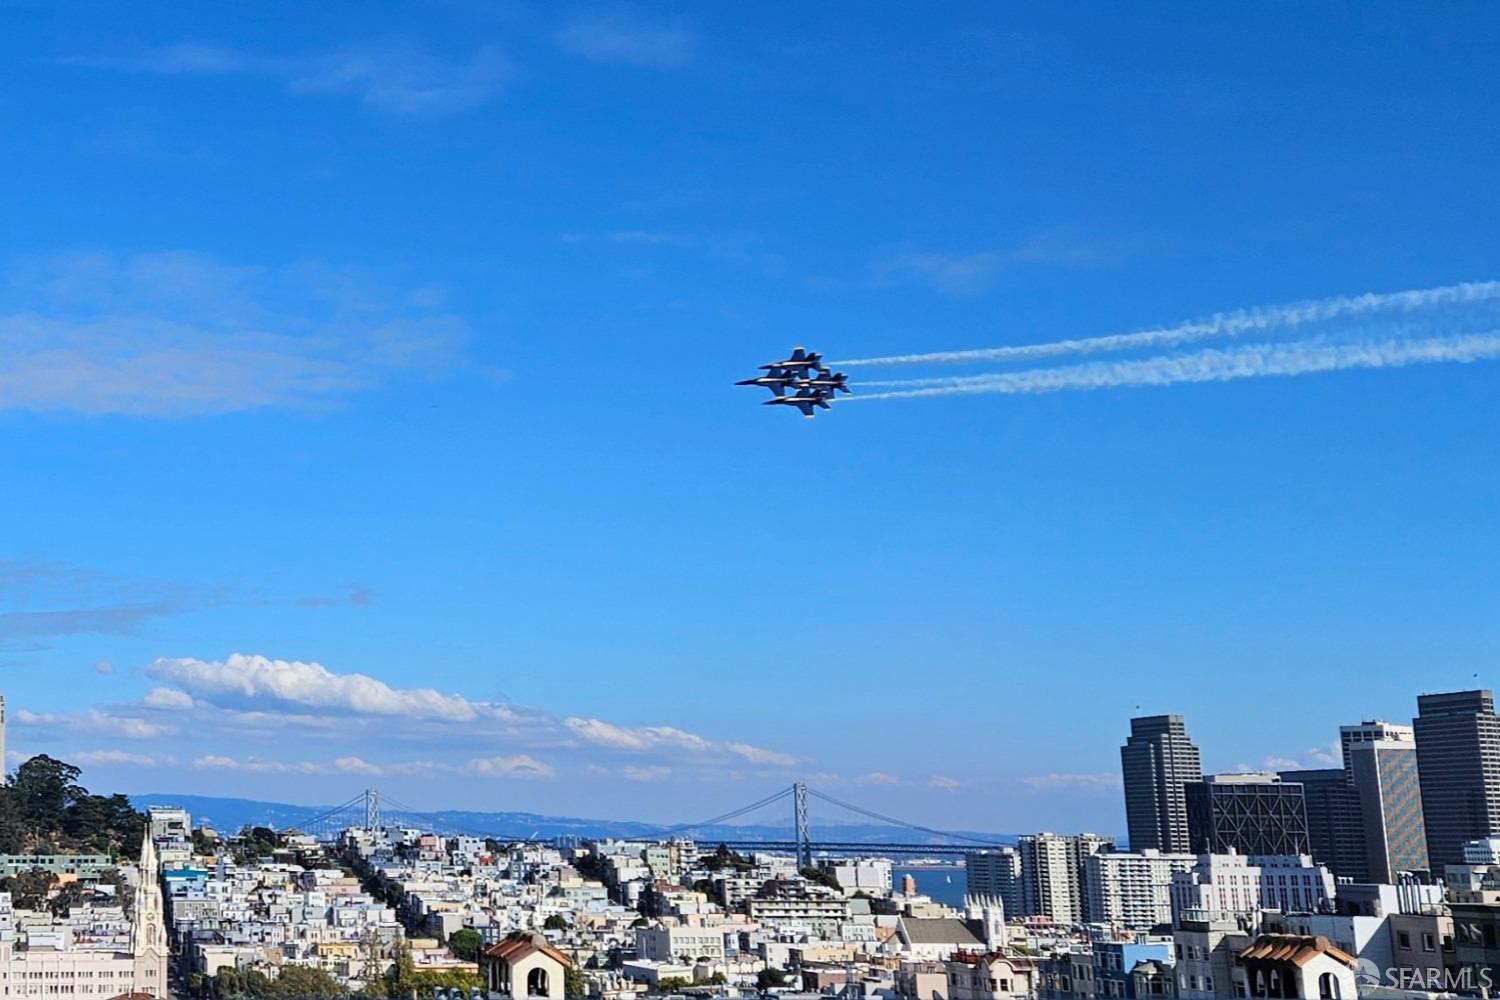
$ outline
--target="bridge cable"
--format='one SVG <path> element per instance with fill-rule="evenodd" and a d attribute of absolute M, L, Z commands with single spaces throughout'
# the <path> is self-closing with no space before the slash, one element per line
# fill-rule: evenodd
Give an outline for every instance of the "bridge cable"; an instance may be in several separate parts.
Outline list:
<path fill-rule="evenodd" d="M 668 836 L 680 831 L 717 825 L 754 811 L 791 795 L 791 789 L 783 789 L 778 792 L 759 801 L 710 819 L 692 823 L 682 824 L 668 828 L 662 828 L 651 832 L 661 836 Z"/>
<path fill-rule="evenodd" d="M 829 803 L 866 817 L 897 826 L 906 828 L 936 836 L 992 847 L 1002 846 L 986 840 L 947 831 L 938 830 L 891 817 L 848 803 L 809 787 L 808 794 Z"/>

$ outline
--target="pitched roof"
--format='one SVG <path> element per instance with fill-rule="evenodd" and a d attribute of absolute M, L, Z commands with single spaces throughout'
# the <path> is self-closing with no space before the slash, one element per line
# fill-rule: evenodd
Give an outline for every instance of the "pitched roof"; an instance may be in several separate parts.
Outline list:
<path fill-rule="evenodd" d="M 1306 965 L 1321 955 L 1326 955 L 1333 960 L 1352 968 L 1358 963 L 1355 958 L 1332 944 L 1327 937 L 1284 934 L 1262 934 L 1237 954 L 1240 960 L 1264 960 L 1289 962 L 1299 967 Z"/>
<path fill-rule="evenodd" d="M 483 953 L 485 957 L 502 961 L 511 964 L 528 954 L 539 952 L 562 964 L 565 968 L 572 967 L 572 961 L 567 955 L 554 947 L 539 935 L 513 934 L 487 948 Z"/>
<path fill-rule="evenodd" d="M 984 943 L 970 928 L 964 921 L 954 918 L 902 918 L 901 924 L 904 929 L 907 940 L 913 944 L 949 944 L 961 946 L 978 946 L 983 947 Z"/>

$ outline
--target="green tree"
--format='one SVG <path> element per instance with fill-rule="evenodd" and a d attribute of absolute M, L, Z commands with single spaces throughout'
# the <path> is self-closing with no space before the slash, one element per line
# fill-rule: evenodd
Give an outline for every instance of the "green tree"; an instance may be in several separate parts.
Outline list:
<path fill-rule="evenodd" d="M 821 884 L 835 890 L 841 890 L 840 883 L 831 873 L 815 867 L 806 867 L 799 870 L 799 875 L 811 882 Z"/>
<path fill-rule="evenodd" d="M 57 880 L 54 874 L 39 866 L 0 880 L 0 890 L 11 892 L 13 904 L 17 909 L 40 910 L 44 905 L 53 886 Z"/>
<path fill-rule="evenodd" d="M 256 970 L 249 970 L 242 972 L 236 969 L 224 967 L 213 978 L 213 995 L 220 1000 L 261 1000 L 269 995 L 270 982 L 264 974 Z"/>
<path fill-rule="evenodd" d="M 266 995 L 269 1000 L 340 1000 L 349 996 L 349 990 L 325 970 L 293 965 L 282 967 L 275 979 L 270 981 Z"/>
<path fill-rule="evenodd" d="M 457 988 L 465 992 L 483 987 L 482 978 L 475 972 L 453 971 L 417 970 L 413 961 L 409 945 L 403 944 L 395 962 L 386 977 L 386 996 L 392 1000 L 408 1000 L 414 993 L 418 996 L 430 996 L 437 987 L 448 991 Z"/>
<path fill-rule="evenodd" d="M 769 967 L 758 972 L 756 982 L 757 988 L 763 991 L 772 988 L 785 988 L 788 984 L 788 979 L 786 975 L 781 969 Z"/>
<path fill-rule="evenodd" d="M 687 978 L 675 977 L 666 977 L 659 979 L 657 984 L 659 992 L 668 993 L 679 991 L 693 985 Z"/>
<path fill-rule="evenodd" d="M 88 793 L 76 782 L 82 772 L 79 768 L 45 755 L 38 755 L 20 764 L 11 780 L 10 787 L 18 809 L 30 835 L 37 841 L 55 839 L 61 834 L 68 808 Z"/>
<path fill-rule="evenodd" d="M 73 908 L 81 905 L 93 894 L 82 882 L 72 881 L 61 885 L 56 892 L 47 901 L 47 909 L 55 917 L 65 917 L 69 916 Z"/>
<path fill-rule="evenodd" d="M 470 928 L 462 928 L 453 932 L 448 939 L 448 946 L 455 956 L 463 960 L 472 962 L 477 961 L 484 942 L 478 931 Z"/>
<path fill-rule="evenodd" d="M 564 979 L 564 992 L 567 1000 L 585 1000 L 590 994 L 590 988 L 588 979 L 581 969 L 570 966 L 565 970 Z"/>
<path fill-rule="evenodd" d="M 550 914 L 544 921 L 543 926 L 544 930 L 566 930 L 570 926 L 567 920 L 559 914 Z"/>

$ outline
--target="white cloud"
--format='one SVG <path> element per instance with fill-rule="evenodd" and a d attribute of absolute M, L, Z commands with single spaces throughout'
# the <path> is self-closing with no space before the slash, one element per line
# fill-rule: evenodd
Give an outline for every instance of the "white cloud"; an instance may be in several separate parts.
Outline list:
<path fill-rule="evenodd" d="M 216 741 L 237 737 L 253 746 L 299 736 L 340 743 L 342 755 L 325 769 L 344 773 L 391 774 L 441 773 L 552 777 L 554 768 L 519 750 L 562 752 L 574 757 L 573 766 L 601 765 L 618 774 L 618 757 L 654 757 L 639 766 L 671 765 L 674 774 L 725 773 L 728 766 L 741 761 L 767 768 L 787 768 L 805 763 L 805 758 L 741 741 L 718 741 L 672 726 L 626 726 L 595 718 L 558 716 L 427 688 L 400 688 L 368 674 L 336 672 L 319 663 L 236 653 L 217 661 L 184 657 L 156 659 L 144 672 L 157 683 L 137 706 L 150 718 L 170 723 L 189 738 Z M 394 742 L 407 746 L 426 745 L 438 760 L 388 764 L 362 750 L 366 745 L 385 749 Z M 510 756 L 479 756 L 466 764 L 451 757 L 451 737 L 504 748 Z M 272 765 L 262 761 L 254 768 L 239 760 L 241 769 L 269 770 Z"/>
<path fill-rule="evenodd" d="M 241 759 L 225 755 L 209 754 L 194 759 L 191 765 L 197 770 L 222 770 L 272 774 L 328 774 L 331 770 L 328 766 L 308 761 L 298 762 L 273 761 L 254 756 Z"/>
<path fill-rule="evenodd" d="M 509 756 L 496 756 L 472 759 L 469 763 L 471 770 L 480 775 L 488 777 L 551 780 L 556 774 L 554 768 L 526 754 Z"/>
<path fill-rule="evenodd" d="M 142 701 L 146 707 L 165 710 L 182 710 L 192 708 L 194 704 L 193 698 L 185 692 L 172 688 L 158 686 L 152 688 Z"/>
<path fill-rule="evenodd" d="M 800 762 L 800 758 L 790 754 L 758 747 L 740 742 L 730 742 L 723 745 L 731 752 L 740 756 L 753 763 L 784 767 L 795 766 Z"/>
<path fill-rule="evenodd" d="M 280 82 L 289 92 L 353 96 L 372 108 L 394 114 L 411 116 L 448 114 L 470 110 L 491 100 L 510 71 L 507 62 L 494 47 L 481 47 L 472 57 L 461 61 L 446 61 L 415 44 L 396 40 L 351 46 L 324 53 L 289 57 L 273 57 L 217 45 L 183 44 L 160 48 L 127 58 L 73 58 L 67 62 L 83 67 L 144 72 L 170 76 L 253 76 Z"/>
<path fill-rule="evenodd" d="M 928 780 L 929 787 L 949 792 L 955 792 L 959 790 L 963 787 L 963 783 L 957 779 L 942 775 L 932 775 Z"/>
<path fill-rule="evenodd" d="M 855 779 L 855 784 L 867 786 L 895 786 L 903 783 L 901 778 L 892 774 L 877 771 L 864 774 Z"/>
<path fill-rule="evenodd" d="M 158 659 L 147 668 L 147 676 L 170 683 L 190 695 L 223 705 L 264 703 L 291 709 L 315 709 L 426 720 L 469 722 L 479 717 L 508 718 L 512 713 L 502 706 L 471 701 L 459 695 L 444 694 L 430 688 L 396 689 L 382 681 L 363 674 L 338 674 L 315 662 L 277 660 L 257 655 L 233 654 L 222 661 L 206 661 L 189 658 Z"/>
<path fill-rule="evenodd" d="M 666 726 L 624 727 L 593 718 L 570 717 L 565 720 L 566 727 L 585 742 L 618 750 L 638 752 L 661 750 L 685 751 L 697 754 L 735 755 L 753 763 L 781 767 L 794 766 L 802 760 L 793 755 L 740 742 L 718 742 L 709 740 L 697 734 Z"/>
<path fill-rule="evenodd" d="M 96 673 L 106 676 L 113 676 L 116 672 L 116 666 L 112 661 L 106 660 L 100 660 L 95 663 L 93 668 Z"/>
<path fill-rule="evenodd" d="M 178 759 L 170 754 L 146 754 L 115 749 L 111 750 L 76 751 L 64 755 L 64 759 L 71 763 L 82 766 L 96 765 L 152 768 L 176 765 Z"/>
<path fill-rule="evenodd" d="M 1262 769 L 1269 771 L 1292 770 L 1301 768 L 1300 762 L 1295 759 L 1272 755 L 1266 757 L 1262 762 Z"/>
<path fill-rule="evenodd" d="M 1102 793 L 1117 791 L 1121 786 L 1121 779 L 1119 775 L 1111 772 L 1089 773 L 1063 773 L 1054 772 L 1045 774 L 1022 777 L 1020 782 L 1029 788 L 1040 791 L 1073 790 Z"/>
<path fill-rule="evenodd" d="M 1338 741 L 1333 741 L 1325 746 L 1309 748 L 1306 752 L 1307 758 L 1315 764 L 1325 767 L 1343 767 L 1342 747 Z"/>
<path fill-rule="evenodd" d="M 26 709 L 19 709 L 12 713 L 11 720 L 22 725 L 66 731 L 95 733 L 119 736 L 132 739 L 157 739 L 170 732 L 166 727 L 139 717 L 107 714 L 93 707 L 82 712 L 63 714 L 39 713 Z"/>
<path fill-rule="evenodd" d="M 574 21 L 556 34 L 555 42 L 565 51 L 597 63 L 659 69 L 679 68 L 692 62 L 698 42 L 694 33 L 680 26 L 648 22 L 637 14 L 624 8 L 597 12 Z"/>
<path fill-rule="evenodd" d="M 639 782 L 654 782 L 663 780 L 671 776 L 672 768 L 665 766 L 646 766 L 628 765 L 622 769 L 622 774 L 627 780 Z"/>
<path fill-rule="evenodd" d="M 328 408 L 352 393 L 373 389 L 399 373 L 434 375 L 462 366 L 469 330 L 458 318 L 379 294 L 380 281 L 335 275 L 315 266 L 264 268 L 227 265 L 203 256 L 178 252 L 116 257 L 87 254 L 14 266 L 0 290 L 0 409 L 167 416 L 233 412 L 270 407 Z M 171 605 L 127 604 L 87 627 L 92 631 L 130 631 L 141 618 L 172 612 Z"/>
<path fill-rule="evenodd" d="M 1262 760 L 1259 768 L 1252 768 L 1246 765 L 1241 765 L 1241 770 L 1273 771 L 1331 768 L 1341 768 L 1343 764 L 1341 744 L 1337 741 L 1333 741 L 1326 745 L 1310 747 L 1299 758 L 1281 755 L 1269 755 Z"/>

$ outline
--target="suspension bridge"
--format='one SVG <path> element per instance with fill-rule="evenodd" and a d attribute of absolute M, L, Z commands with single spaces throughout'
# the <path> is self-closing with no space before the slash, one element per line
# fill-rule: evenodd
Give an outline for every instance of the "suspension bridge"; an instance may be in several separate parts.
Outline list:
<path fill-rule="evenodd" d="M 804 867 L 816 856 L 881 855 L 912 855 L 928 857 L 952 857 L 973 851 L 1005 846 L 996 839 L 937 829 L 876 812 L 797 782 L 761 799 L 705 820 L 657 828 L 634 829 L 628 834 L 608 834 L 620 840 L 665 840 L 680 837 L 739 850 L 794 854 Z M 561 837 L 541 837 L 535 832 L 492 828 L 484 813 L 415 810 L 372 787 L 346 802 L 284 827 L 283 832 L 296 831 L 330 841 L 349 828 L 405 827 L 450 836 L 478 836 L 510 843 L 554 843 L 607 834 L 580 833 Z M 809 802 L 857 816 L 862 822 L 879 824 L 871 839 L 815 839 L 810 816 Z M 778 810 L 778 823 L 749 826 L 742 821 L 755 814 L 763 815 Z M 791 825 L 779 827 L 788 818 Z"/>

